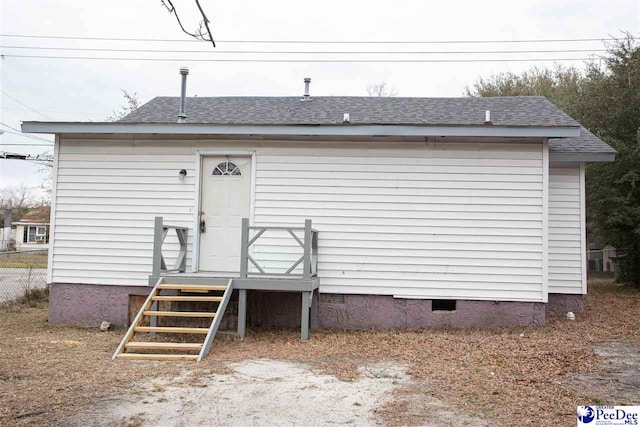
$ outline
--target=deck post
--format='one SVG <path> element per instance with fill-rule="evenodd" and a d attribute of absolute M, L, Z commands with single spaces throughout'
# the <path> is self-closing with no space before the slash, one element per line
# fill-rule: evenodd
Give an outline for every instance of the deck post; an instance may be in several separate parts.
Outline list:
<path fill-rule="evenodd" d="M 303 271 L 303 276 L 306 280 L 310 279 L 311 275 L 311 260 L 312 238 L 312 219 L 305 219 L 304 238 L 304 248 Z"/>
<path fill-rule="evenodd" d="M 316 330 L 318 326 L 318 296 L 319 298 L 318 292 L 319 294 L 318 289 L 316 289 L 312 291 L 311 309 L 310 316 L 310 326 L 311 330 Z"/>
<path fill-rule="evenodd" d="M 302 291 L 302 300 L 301 323 L 301 340 L 309 340 L 309 331 L 310 309 L 310 300 L 311 292 L 307 291 Z"/>
<path fill-rule="evenodd" d="M 238 334 L 242 339 L 245 337 L 246 333 L 247 306 L 247 289 L 239 289 L 238 312 L 238 323 L 237 321 Z"/>
<path fill-rule="evenodd" d="M 249 227 L 249 218 L 242 218 L 241 239 L 240 269 L 240 278 L 246 279 L 248 271 L 248 265 Z"/>
<path fill-rule="evenodd" d="M 158 317 L 156 316 L 151 316 L 149 319 L 151 328 L 152 327 L 157 327 L 158 325 Z M 158 311 L 159 307 L 159 302 L 157 301 L 153 301 L 149 309 L 151 311 Z M 148 334 L 151 336 L 156 336 L 155 332 L 152 332 Z"/>
<path fill-rule="evenodd" d="M 152 276 L 155 278 L 159 278 L 161 274 L 162 264 L 163 223 L 163 217 L 155 217 L 154 224 L 153 252 L 152 267 Z"/>

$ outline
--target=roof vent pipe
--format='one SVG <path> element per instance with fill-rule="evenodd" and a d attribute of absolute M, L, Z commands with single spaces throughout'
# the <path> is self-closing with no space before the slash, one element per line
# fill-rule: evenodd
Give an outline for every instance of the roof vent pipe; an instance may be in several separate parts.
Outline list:
<path fill-rule="evenodd" d="M 180 111 L 178 117 L 178 123 L 185 123 L 187 118 L 186 111 L 186 91 L 187 77 L 189 73 L 189 69 L 186 67 L 180 67 L 181 81 L 181 90 L 180 107 Z"/>
<path fill-rule="evenodd" d="M 492 124 L 491 119 L 491 114 L 490 110 L 486 110 L 485 113 L 485 124 L 489 125 Z"/>
<path fill-rule="evenodd" d="M 305 78 L 304 79 L 305 88 L 304 91 L 304 95 L 302 99 L 303 101 L 307 101 L 311 99 L 310 96 L 310 88 L 311 78 L 307 78 L 309 77 Z"/>

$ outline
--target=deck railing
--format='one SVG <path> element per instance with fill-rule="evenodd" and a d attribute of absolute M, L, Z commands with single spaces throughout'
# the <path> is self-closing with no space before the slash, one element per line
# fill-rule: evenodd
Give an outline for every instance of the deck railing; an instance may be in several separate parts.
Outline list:
<path fill-rule="evenodd" d="M 167 225 L 163 223 L 163 217 L 155 217 L 154 228 L 153 255 L 153 259 L 152 276 L 159 277 L 164 273 L 181 273 L 186 271 L 187 236 L 188 228 L 186 227 Z M 167 268 L 163 254 L 163 244 L 170 230 L 174 230 L 178 239 L 179 247 L 179 251 L 172 269 Z"/>
<path fill-rule="evenodd" d="M 306 218 L 304 227 L 283 227 L 249 226 L 249 218 L 243 218 L 242 223 L 240 269 L 240 278 L 274 276 L 284 278 L 296 278 L 309 279 L 317 277 L 318 243 L 318 230 L 312 229 L 312 221 Z M 250 254 L 250 248 L 264 233 L 271 230 L 277 230 L 286 231 L 296 243 L 303 248 L 303 255 L 296 261 L 283 273 L 278 273 L 266 271 Z M 294 273 L 297 267 L 302 264 L 302 273 Z M 254 266 L 258 271 L 249 271 L 249 264 Z M 296 232 L 302 232 L 304 235 L 302 240 Z"/>

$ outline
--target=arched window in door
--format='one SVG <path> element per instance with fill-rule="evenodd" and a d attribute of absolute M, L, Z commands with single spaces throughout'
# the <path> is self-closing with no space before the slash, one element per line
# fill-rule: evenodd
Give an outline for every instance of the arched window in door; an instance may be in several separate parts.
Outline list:
<path fill-rule="evenodd" d="M 234 163 L 230 161 L 225 161 L 218 164 L 214 169 L 212 175 L 222 176 L 229 175 L 238 176 L 242 175 L 240 168 Z"/>

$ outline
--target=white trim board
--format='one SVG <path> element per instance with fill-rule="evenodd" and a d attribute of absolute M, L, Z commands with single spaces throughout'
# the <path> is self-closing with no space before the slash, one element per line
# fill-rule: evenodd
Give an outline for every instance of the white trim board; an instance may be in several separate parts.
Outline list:
<path fill-rule="evenodd" d="M 250 209 L 249 220 L 252 225 L 254 221 L 255 199 L 256 171 L 256 154 L 254 150 L 237 150 L 215 149 L 208 149 L 204 150 L 197 150 L 195 155 L 196 187 L 194 205 L 193 239 L 192 252 L 192 261 L 191 272 L 196 274 L 199 270 L 200 236 L 199 227 L 201 206 L 202 174 L 202 162 L 204 157 L 213 156 L 227 156 L 250 157 L 251 161 L 250 194 Z"/>
<path fill-rule="evenodd" d="M 542 197 L 542 302 L 546 303 L 548 302 L 549 268 L 549 145 L 548 140 L 545 140 L 542 145 L 543 155 L 543 180 L 542 184 L 543 188 Z"/>
<path fill-rule="evenodd" d="M 58 172 L 60 149 L 60 136 L 56 134 L 54 144 L 54 153 L 52 177 L 52 194 L 49 225 L 49 235 L 47 273 L 47 283 L 51 285 L 53 277 L 53 262 L 55 246 L 55 229 L 57 185 L 58 177 Z"/>
<path fill-rule="evenodd" d="M 581 255 L 581 270 L 582 292 L 583 294 L 587 294 L 587 270 L 588 262 L 587 255 L 586 228 L 586 177 L 585 164 L 581 162 L 580 167 L 580 221 Z"/>
<path fill-rule="evenodd" d="M 561 137 L 580 137 L 580 129 L 576 126 L 561 126 L 527 127 L 483 125 L 475 126 L 431 126 L 409 125 L 240 125 L 169 123 L 122 123 L 38 122 L 29 121 L 22 124 L 22 131 L 26 133 L 59 133 L 154 134 L 177 134 L 246 135 L 286 135 L 359 136 L 415 136 L 500 137 Z"/>

